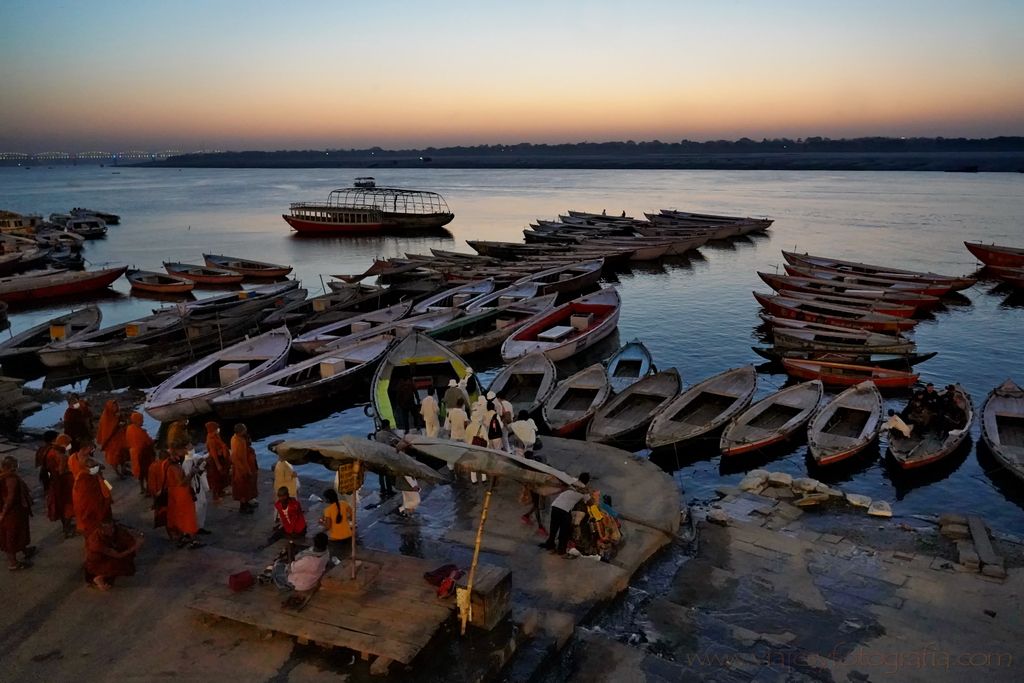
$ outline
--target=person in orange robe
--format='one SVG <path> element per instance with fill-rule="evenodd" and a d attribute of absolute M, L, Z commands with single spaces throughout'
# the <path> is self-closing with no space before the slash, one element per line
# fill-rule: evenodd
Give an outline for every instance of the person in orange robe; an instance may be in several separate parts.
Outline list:
<path fill-rule="evenodd" d="M 135 411 L 130 414 L 129 423 L 125 431 L 126 441 L 129 451 L 133 476 L 139 480 L 141 492 L 146 496 L 147 492 L 148 470 L 155 456 L 154 441 L 143 427 L 143 417 L 141 413 Z"/>
<path fill-rule="evenodd" d="M 184 418 L 173 422 L 168 426 L 166 433 L 165 443 L 168 449 L 179 443 L 185 444 L 187 451 L 191 446 L 191 439 L 188 432 L 188 419 Z"/>
<path fill-rule="evenodd" d="M 81 400 L 77 394 L 71 394 L 68 399 L 68 406 L 63 416 L 63 430 L 71 439 L 75 449 L 92 439 L 91 427 L 91 412 L 86 404 Z"/>
<path fill-rule="evenodd" d="M 169 463 L 166 453 L 161 452 L 156 460 L 152 463 L 147 472 L 147 493 L 149 496 L 156 497 L 164 490 L 166 483 L 166 474 Z"/>
<path fill-rule="evenodd" d="M 31 546 L 29 519 L 31 515 L 31 496 L 27 485 L 17 474 L 18 462 L 13 456 L 6 456 L 0 465 L 0 550 L 6 554 L 8 559 L 8 568 L 13 571 L 27 568 L 31 565 L 27 560 L 36 550 Z M 18 560 L 19 551 L 25 560 Z"/>
<path fill-rule="evenodd" d="M 46 456 L 46 466 L 49 483 L 47 490 L 47 514 L 50 521 L 61 521 L 64 537 L 71 537 L 74 533 L 72 522 L 74 517 L 73 494 L 74 479 L 68 465 L 68 455 L 71 445 L 71 437 L 66 434 L 60 434 L 54 441 Z"/>
<path fill-rule="evenodd" d="M 240 503 L 239 513 L 251 514 L 254 512 L 255 505 L 251 501 L 258 497 L 257 482 L 257 474 L 258 468 L 254 451 L 245 425 L 240 423 L 235 425 L 233 435 L 231 439 L 230 453 L 232 473 L 232 494 L 234 499 Z"/>
<path fill-rule="evenodd" d="M 87 538 L 101 523 L 112 519 L 112 507 L 109 489 L 100 473 L 101 469 L 100 464 L 90 457 L 87 461 L 87 469 L 74 480 L 73 496 L 77 531 Z"/>
<path fill-rule="evenodd" d="M 106 464 L 111 467 L 120 478 L 126 477 L 127 446 L 126 440 L 125 427 L 122 423 L 118 404 L 115 399 L 111 399 L 106 402 L 99 421 L 96 438 L 100 449 L 103 451 Z"/>
<path fill-rule="evenodd" d="M 143 541 L 142 533 L 133 534 L 125 528 L 109 520 L 102 523 L 86 537 L 84 571 L 86 581 L 91 585 L 101 590 L 110 590 L 115 578 L 121 576 L 132 576 L 135 572 L 134 558 Z"/>
<path fill-rule="evenodd" d="M 167 513 L 166 522 L 168 534 L 172 540 L 177 542 L 179 547 L 187 545 L 191 548 L 201 547 L 194 539 L 199 530 L 197 518 L 190 477 L 186 475 L 182 466 L 185 449 L 180 444 L 172 448 L 171 453 L 167 461 L 165 482 L 167 493 Z"/>
<path fill-rule="evenodd" d="M 210 421 L 205 424 L 207 434 L 206 443 L 208 455 L 206 472 L 209 486 L 214 502 L 219 502 L 223 496 L 224 490 L 230 482 L 230 453 L 227 445 L 220 435 L 220 425 L 214 421 Z"/>
<path fill-rule="evenodd" d="M 68 457 L 68 468 L 72 475 L 73 481 L 77 481 L 78 477 L 87 470 L 89 460 L 91 460 L 94 449 L 94 444 L 87 443 L 82 445 Z"/>

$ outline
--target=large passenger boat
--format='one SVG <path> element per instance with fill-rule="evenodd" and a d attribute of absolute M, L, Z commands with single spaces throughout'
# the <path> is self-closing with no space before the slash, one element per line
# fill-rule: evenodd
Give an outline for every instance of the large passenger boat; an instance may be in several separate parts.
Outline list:
<path fill-rule="evenodd" d="M 443 197 L 437 193 L 426 191 L 379 187 L 370 184 L 367 178 L 359 178 L 355 187 L 333 190 L 325 202 L 304 202 L 291 204 L 290 213 L 282 216 L 298 233 L 366 233 L 389 229 L 428 229 L 439 228 L 451 222 L 454 216 Z"/>

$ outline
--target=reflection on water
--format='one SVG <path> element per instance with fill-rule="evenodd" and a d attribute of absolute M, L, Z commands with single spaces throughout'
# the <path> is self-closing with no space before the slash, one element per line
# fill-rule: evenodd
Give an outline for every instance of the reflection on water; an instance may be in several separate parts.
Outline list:
<path fill-rule="evenodd" d="M 620 272 L 610 279 L 621 290 L 623 309 L 618 336 L 560 369 L 564 374 L 609 356 L 620 340 L 641 339 L 649 346 L 660 369 L 677 366 L 687 386 L 722 370 L 761 361 L 749 347 L 758 341 L 759 312 L 750 291 L 766 289 L 755 271 L 778 272 L 783 248 L 954 274 L 974 272 L 978 265 L 961 243 L 966 239 L 1021 244 L 1019 216 L 1024 212 L 1023 177 L 1013 174 L 782 172 L 374 169 L 380 184 L 440 191 L 457 216 L 447 233 L 346 238 L 295 237 L 281 218 L 290 202 L 321 196 L 349 184 L 362 170 L 190 170 L 121 168 L 119 176 L 94 166 L 32 170 L 0 169 L 0 209 L 47 214 L 80 205 L 121 213 L 123 224 L 111 227 L 108 239 L 89 242 L 84 253 L 92 268 L 110 262 L 161 271 L 161 261 L 201 262 L 203 253 L 222 253 L 291 264 L 311 294 L 320 293 L 331 274 L 362 273 L 374 259 L 441 249 L 467 251 L 465 239 L 522 240 L 522 230 L 534 218 L 553 218 L 571 208 L 641 216 L 644 210 L 674 208 L 775 217 L 772 233 L 709 246 L 695 253 Z M 1010 375 L 1024 382 L 1024 297 L 986 279 L 978 285 L 950 299 L 914 332 L 921 352 L 938 351 L 937 357 L 916 367 L 925 382 L 964 384 L 979 410 L 987 392 Z M 896 514 L 935 513 L 967 505 L 1001 528 L 1024 528 L 1024 496 L 979 461 L 980 444 L 925 472 L 896 473 L 878 445 L 844 468 L 817 473 L 851 491 L 898 502 Z M 717 485 L 737 482 L 745 470 L 758 465 L 803 476 L 810 470 L 802 437 L 790 446 L 724 463 L 712 448 L 687 448 L 661 456 L 688 498 L 711 498 Z M 252 424 L 258 454 L 266 463 L 266 443 L 272 440 L 367 433 L 371 423 L 363 412 L 368 392 L 362 386 L 312 411 L 305 409 Z M 100 299 L 106 325 L 148 313 L 155 302 L 128 296 L 127 282 L 119 281 L 116 295 Z M 11 313 L 14 332 L 67 310 L 65 303 Z M 785 385 L 786 377 L 770 367 L 771 374 L 760 374 L 755 400 Z M 499 370 L 500 359 L 495 354 L 469 360 L 486 382 Z M 53 424 L 55 412 L 50 409 L 29 419 L 32 425 Z M 979 443 L 977 423 L 971 433 Z"/>

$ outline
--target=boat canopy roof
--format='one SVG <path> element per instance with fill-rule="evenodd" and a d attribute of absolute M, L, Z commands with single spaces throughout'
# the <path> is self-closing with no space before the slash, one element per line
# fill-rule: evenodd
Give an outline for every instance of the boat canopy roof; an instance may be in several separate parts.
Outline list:
<path fill-rule="evenodd" d="M 385 213 L 414 214 L 447 214 L 451 212 L 442 196 L 434 192 L 394 188 L 374 187 L 370 188 L 354 187 L 334 190 L 330 194 L 326 204 L 330 207 L 346 207 L 375 208 Z"/>

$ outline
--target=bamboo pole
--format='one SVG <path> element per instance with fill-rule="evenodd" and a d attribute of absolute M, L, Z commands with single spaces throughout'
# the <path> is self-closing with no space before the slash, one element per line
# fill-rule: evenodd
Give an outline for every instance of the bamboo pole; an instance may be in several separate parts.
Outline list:
<path fill-rule="evenodd" d="M 475 541 L 474 550 L 469 576 L 467 580 L 466 599 L 466 608 L 463 612 L 461 626 L 461 635 L 465 635 L 466 632 L 472 606 L 472 592 L 478 561 L 484 528 L 488 514 L 489 506 L 496 478 L 492 475 L 490 479 L 488 488 L 485 494 L 480 520 Z"/>

